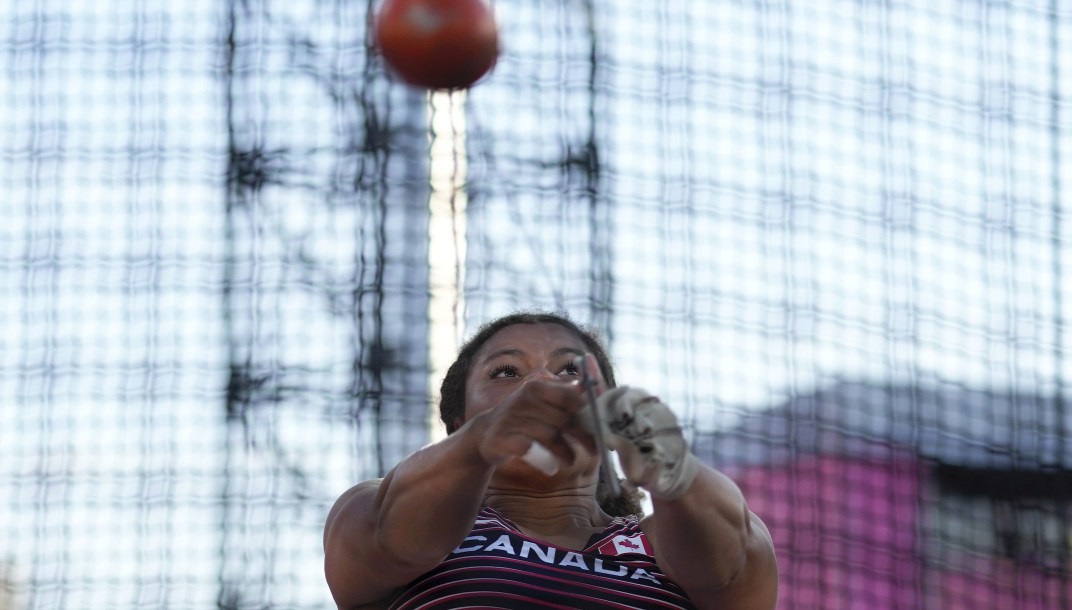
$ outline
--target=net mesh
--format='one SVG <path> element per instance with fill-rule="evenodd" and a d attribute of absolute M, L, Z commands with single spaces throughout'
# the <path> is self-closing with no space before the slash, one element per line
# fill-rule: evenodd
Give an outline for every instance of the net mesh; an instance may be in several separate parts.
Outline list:
<path fill-rule="evenodd" d="M 4 53 L 0 81 L 0 328 L 0 609 L 107 608 L 320 608 L 331 605 L 322 570 L 321 529 L 330 503 L 352 483 L 382 473 L 433 436 L 427 424 L 436 332 L 465 335 L 487 318 L 519 308 L 557 309 L 604 330 L 622 382 L 647 387 L 675 407 L 700 458 L 734 475 L 772 532 L 782 574 L 781 608 L 1066 608 L 1072 606 L 1072 412 L 1069 408 L 1072 229 L 1067 203 L 1072 171 L 1072 11 L 1060 2 L 557 2 L 538 0 L 495 2 L 505 50 L 491 78 L 442 106 L 392 80 L 370 44 L 371 2 L 38 0 L 0 3 Z M 433 247 L 437 196 L 451 211 L 446 251 Z M 445 137 L 460 154 L 429 154 Z M 438 284 L 443 265 L 459 290 Z M 450 312 L 442 318 L 434 307 L 445 293 Z"/>

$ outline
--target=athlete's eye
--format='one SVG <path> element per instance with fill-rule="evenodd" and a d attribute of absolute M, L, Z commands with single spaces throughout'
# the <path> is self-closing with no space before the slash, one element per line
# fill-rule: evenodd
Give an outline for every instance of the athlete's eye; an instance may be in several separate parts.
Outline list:
<path fill-rule="evenodd" d="M 503 364 L 494 368 L 489 374 L 489 378 L 501 378 L 518 377 L 518 370 L 516 366 L 508 364 Z"/>
<path fill-rule="evenodd" d="M 579 376 L 579 369 L 573 361 L 570 361 L 562 370 L 559 374 L 561 376 Z"/>

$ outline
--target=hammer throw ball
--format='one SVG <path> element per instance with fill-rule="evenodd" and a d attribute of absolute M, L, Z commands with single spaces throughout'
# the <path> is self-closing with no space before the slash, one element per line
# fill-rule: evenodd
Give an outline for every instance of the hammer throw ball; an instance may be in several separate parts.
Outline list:
<path fill-rule="evenodd" d="M 492 69 L 499 54 L 498 29 L 490 6 L 483 0 L 385 0 L 374 22 L 374 33 L 377 44 L 388 65 L 396 75 L 409 84 L 429 89 L 467 89 Z"/>

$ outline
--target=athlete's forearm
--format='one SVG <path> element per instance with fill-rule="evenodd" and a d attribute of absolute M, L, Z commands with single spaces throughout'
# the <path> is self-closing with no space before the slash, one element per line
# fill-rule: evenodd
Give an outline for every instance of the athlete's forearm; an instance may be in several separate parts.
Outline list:
<path fill-rule="evenodd" d="M 752 515 L 738 486 L 722 473 L 705 466 L 690 452 L 677 418 L 668 406 L 641 388 L 620 386 L 601 394 L 596 405 L 606 423 L 605 442 L 618 451 L 619 461 L 627 479 L 650 493 L 656 511 L 642 523 L 654 546 L 658 563 L 690 596 L 700 607 L 730 608 L 734 610 L 770 607 L 776 595 L 776 566 L 773 561 L 773 550 L 766 527 Z"/>
<path fill-rule="evenodd" d="M 416 452 L 401 462 L 383 482 L 375 500 L 376 533 L 380 546 L 397 560 L 415 564 L 436 565 L 459 544 L 469 532 L 480 506 L 493 469 L 481 456 L 478 450 L 480 426 L 465 426 L 450 437 Z"/>
<path fill-rule="evenodd" d="M 419 451 L 404 460 L 382 480 L 365 481 L 345 492 L 331 509 L 325 523 L 325 574 L 333 595 L 340 608 L 358 607 L 383 598 L 398 588 L 438 565 L 467 535 L 478 512 L 491 471 L 476 449 L 478 430 L 466 429 Z"/>
<path fill-rule="evenodd" d="M 695 479 L 685 494 L 675 500 L 667 501 L 653 500 L 654 511 L 649 523 L 659 563 L 688 591 L 692 586 L 707 587 L 718 587 L 729 583 L 744 567 L 752 534 L 751 519 L 744 497 L 736 484 L 722 473 L 702 466 Z"/>

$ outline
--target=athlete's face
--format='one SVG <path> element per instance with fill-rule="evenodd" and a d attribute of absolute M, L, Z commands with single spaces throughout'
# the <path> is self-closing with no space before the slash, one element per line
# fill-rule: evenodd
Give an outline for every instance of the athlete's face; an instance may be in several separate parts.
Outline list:
<path fill-rule="evenodd" d="M 477 414 L 496 406 L 517 389 L 517 385 L 528 379 L 539 378 L 569 382 L 579 378 L 579 371 L 573 361 L 584 353 L 585 346 L 581 339 L 565 327 L 552 323 L 540 324 L 517 324 L 504 328 L 491 337 L 475 355 L 466 382 L 465 420 Z"/>
<path fill-rule="evenodd" d="M 501 404 L 528 379 L 560 380 L 564 383 L 577 382 L 581 373 L 573 361 L 585 353 L 586 347 L 581 338 L 565 327 L 552 323 L 539 324 L 520 324 L 509 326 L 499 331 L 486 342 L 475 356 L 466 381 L 465 417 L 467 421 L 474 416 Z M 577 466 L 586 471 L 595 456 L 584 450 L 579 443 L 571 443 L 579 457 Z"/>

